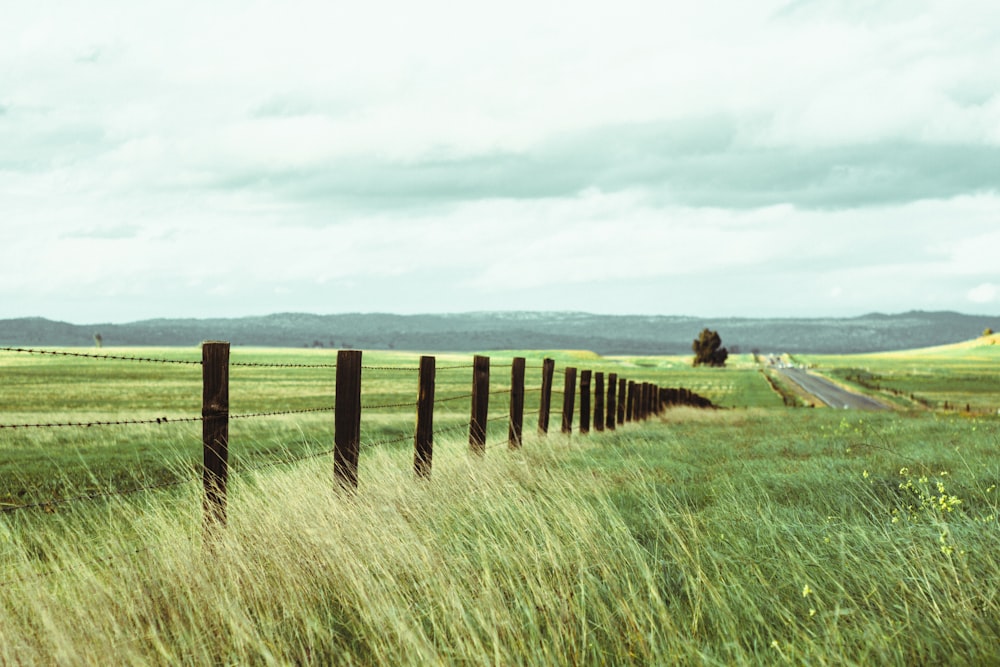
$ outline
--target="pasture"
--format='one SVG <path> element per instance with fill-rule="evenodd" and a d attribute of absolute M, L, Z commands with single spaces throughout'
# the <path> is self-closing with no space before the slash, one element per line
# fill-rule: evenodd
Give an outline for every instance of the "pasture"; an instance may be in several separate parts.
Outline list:
<path fill-rule="evenodd" d="M 212 540 L 203 541 L 200 490 L 200 423 L 173 420 L 200 413 L 200 368 L 2 353 L 3 425 L 167 418 L 162 424 L 0 430 L 1 502 L 36 507 L 0 514 L 0 662 L 90 664 L 107 660 L 133 664 L 747 664 L 994 663 L 1000 660 L 1000 565 L 997 557 L 1000 407 L 993 352 L 976 346 L 960 352 L 808 359 L 847 383 L 845 368 L 866 368 L 905 387 L 915 368 L 937 380 L 921 390 L 936 401 L 975 400 L 979 413 L 955 413 L 900 400 L 900 411 L 882 414 L 786 408 L 748 356 L 734 358 L 729 369 L 691 368 L 683 357 L 603 358 L 585 352 L 529 353 L 524 448 L 507 450 L 504 365 L 518 352 L 495 353 L 486 457 L 467 455 L 468 400 L 438 405 L 433 477 L 418 483 L 412 473 L 413 409 L 397 407 L 415 397 L 417 354 L 365 353 L 359 492 L 347 496 L 332 484 L 332 413 L 262 414 L 271 412 L 320 409 L 333 404 L 332 353 L 319 350 L 233 350 L 233 362 L 309 365 L 231 369 L 231 413 L 260 416 L 230 421 L 232 473 L 229 526 Z M 567 365 L 694 389 L 725 410 L 671 409 L 664 417 L 602 433 L 539 436 L 534 432 L 538 370 L 543 356 L 557 359 L 556 388 Z M 468 355 L 440 355 L 437 397 L 461 397 L 469 392 Z M 141 350 L 143 356 L 197 360 L 198 350 Z M 170 485 L 121 496 L 114 491 Z M 984 380 L 947 382 L 950 375 Z"/>

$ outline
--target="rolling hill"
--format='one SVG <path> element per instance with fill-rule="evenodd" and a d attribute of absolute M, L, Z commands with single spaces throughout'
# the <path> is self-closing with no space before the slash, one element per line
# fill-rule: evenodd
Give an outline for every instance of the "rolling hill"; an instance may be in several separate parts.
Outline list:
<path fill-rule="evenodd" d="M 987 327 L 1000 328 L 1000 316 L 915 311 L 891 315 L 875 313 L 852 318 L 812 318 L 790 319 L 712 318 L 685 316 L 617 316 L 570 312 L 488 312 L 427 315 L 286 313 L 229 319 L 154 319 L 122 324 L 74 324 L 38 318 L 0 319 L 0 346 L 91 346 L 98 332 L 107 346 L 189 346 L 210 339 L 231 341 L 235 345 L 448 351 L 472 351 L 506 349 L 587 349 L 603 354 L 688 354 L 693 340 L 704 326 L 718 330 L 730 352 L 758 350 L 791 352 L 850 353 L 899 350 L 954 343 L 976 337 Z"/>

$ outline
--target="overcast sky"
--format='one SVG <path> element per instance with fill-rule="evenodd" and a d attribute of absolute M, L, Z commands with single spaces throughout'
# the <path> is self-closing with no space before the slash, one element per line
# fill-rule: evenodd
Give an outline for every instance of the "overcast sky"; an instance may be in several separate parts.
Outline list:
<path fill-rule="evenodd" d="M 845 315 L 918 309 L 1000 314 L 1000 9 L 998 0 L 664 0 L 467 2 L 380 0 L 361 2 L 147 2 L 10 2 L 0 26 L 0 317 L 41 316 L 81 323 L 120 322 L 156 317 L 225 317 L 280 312 L 451 312 L 477 310 L 578 310 L 606 313 L 796 316 Z"/>

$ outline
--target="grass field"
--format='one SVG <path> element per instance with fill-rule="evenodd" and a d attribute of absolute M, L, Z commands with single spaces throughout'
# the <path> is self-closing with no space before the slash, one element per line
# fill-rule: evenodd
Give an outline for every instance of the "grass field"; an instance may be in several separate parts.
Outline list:
<path fill-rule="evenodd" d="M 202 538 L 200 487 L 200 423 L 0 431 L 4 502 L 16 504 L 165 481 L 183 482 L 166 489 L 0 514 L 0 663 L 89 664 L 114 661 L 129 664 L 829 664 L 996 664 L 1000 657 L 1000 565 L 997 556 L 1000 419 L 986 411 L 1000 395 L 989 379 L 996 359 L 977 345 L 961 352 L 849 358 L 842 366 L 905 379 L 917 367 L 936 379 L 935 401 L 976 394 L 979 415 L 932 410 L 909 400 L 896 412 L 876 414 L 816 409 L 786 409 L 750 358 L 739 357 L 726 369 L 692 369 L 680 358 L 600 358 L 588 353 L 557 353 L 557 389 L 566 364 L 696 390 L 728 410 L 671 409 L 664 417 L 603 434 L 537 437 L 530 416 L 523 450 L 508 451 L 504 420 L 493 421 L 485 458 L 467 456 L 468 401 L 443 402 L 435 424 L 448 431 L 436 439 L 433 478 L 419 483 L 412 476 L 412 411 L 402 408 L 365 411 L 359 493 L 347 496 L 334 489 L 329 455 L 271 466 L 332 447 L 332 413 L 318 413 L 231 421 L 233 471 L 229 527 L 207 544 Z M 3 354 L 3 424 L 195 416 L 200 411 L 200 368 Z M 231 397 L 234 414 L 332 406 L 332 369 L 233 368 Z M 415 400 L 415 372 L 365 370 L 363 403 L 380 406 Z M 234 349 L 233 362 L 333 363 L 329 351 Z M 438 397 L 469 393 L 470 369 L 438 372 Z M 365 354 L 365 365 L 416 367 L 415 354 Z M 510 352 L 494 354 L 493 383 L 501 390 L 509 381 Z M 198 350 L 142 350 L 143 355 L 198 359 Z M 834 357 L 808 359 L 849 383 Z M 470 357 L 441 355 L 438 366 L 466 365 Z M 505 396 L 497 393 L 490 416 L 506 413 Z M 949 373 L 986 382 L 950 384 Z M 529 367 L 540 366 L 541 353 L 527 353 Z M 528 370 L 528 386 L 537 386 L 538 370 Z"/>

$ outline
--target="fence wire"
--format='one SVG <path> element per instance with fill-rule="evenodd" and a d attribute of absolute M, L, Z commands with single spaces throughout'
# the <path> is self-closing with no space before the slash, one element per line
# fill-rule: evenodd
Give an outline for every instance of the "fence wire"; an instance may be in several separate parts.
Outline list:
<path fill-rule="evenodd" d="M 101 360 L 111 360 L 135 362 L 163 364 L 196 365 L 202 365 L 201 360 L 175 360 L 159 358 L 128 356 L 120 355 L 44 350 L 31 348 L 9 347 L 0 347 L 0 351 L 44 355 L 74 357 Z"/>

